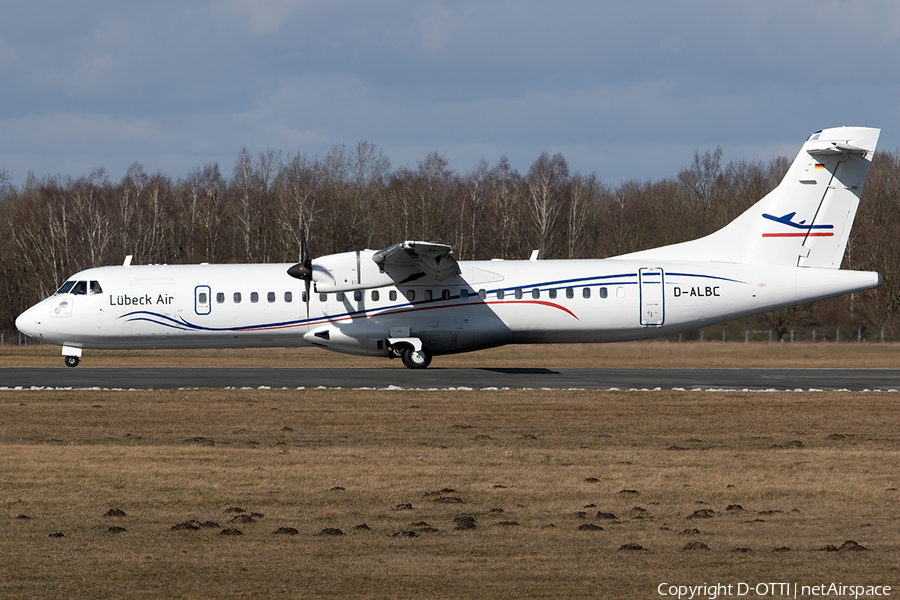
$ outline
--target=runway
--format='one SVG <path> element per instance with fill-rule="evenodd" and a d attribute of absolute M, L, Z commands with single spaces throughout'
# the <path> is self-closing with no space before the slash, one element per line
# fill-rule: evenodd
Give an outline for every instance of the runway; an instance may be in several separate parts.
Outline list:
<path fill-rule="evenodd" d="M 811 390 L 900 391 L 900 370 L 892 369 L 603 369 L 467 368 L 451 369 L 431 368 L 424 370 L 365 368 L 60 368 L 0 368 L 0 389 L 91 389 L 270 388 L 391 389 L 584 389 L 597 390 L 624 389 L 747 390 L 806 391 Z"/>

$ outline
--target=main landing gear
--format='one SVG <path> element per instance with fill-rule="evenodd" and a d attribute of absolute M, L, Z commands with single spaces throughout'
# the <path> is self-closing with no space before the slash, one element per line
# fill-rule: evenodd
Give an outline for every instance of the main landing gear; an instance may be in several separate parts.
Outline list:
<path fill-rule="evenodd" d="M 388 351 L 390 358 L 400 358 L 406 367 L 412 369 L 422 369 L 427 368 L 430 364 L 432 359 L 432 355 L 428 348 L 418 340 L 413 338 L 401 340 L 388 340 Z M 419 345 L 419 350 L 414 347 Z"/>
<path fill-rule="evenodd" d="M 66 366 L 72 368 L 77 367 L 80 362 L 80 358 L 77 356 L 65 356 L 64 361 Z"/>
<path fill-rule="evenodd" d="M 429 366 L 431 362 L 432 355 L 424 345 L 421 350 L 417 351 L 409 347 L 403 349 L 401 358 L 405 367 L 412 369 L 423 369 Z"/>

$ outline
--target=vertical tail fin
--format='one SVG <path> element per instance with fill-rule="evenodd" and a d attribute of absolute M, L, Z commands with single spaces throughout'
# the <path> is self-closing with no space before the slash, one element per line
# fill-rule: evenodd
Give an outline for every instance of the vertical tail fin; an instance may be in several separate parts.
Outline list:
<path fill-rule="evenodd" d="M 651 254 L 674 259 L 808 267 L 839 268 L 880 132 L 874 128 L 842 127 L 822 130 L 809 137 L 778 187 L 724 228 L 704 238 L 659 249 L 636 253 L 642 257 Z"/>

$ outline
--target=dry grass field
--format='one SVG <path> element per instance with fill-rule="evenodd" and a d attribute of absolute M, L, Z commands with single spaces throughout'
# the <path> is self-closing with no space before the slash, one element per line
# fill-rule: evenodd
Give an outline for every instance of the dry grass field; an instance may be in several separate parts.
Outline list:
<path fill-rule="evenodd" d="M 897 394 L 487 391 L 443 392 L 295 390 L 164 391 L 4 391 L 0 401 L 0 598 L 659 598 L 658 586 L 782 582 L 812 585 L 835 583 L 900 587 L 900 413 Z"/>
<path fill-rule="evenodd" d="M 607 344 L 535 345 L 510 346 L 456 355 L 434 357 L 433 368 L 681 368 L 701 367 L 722 368 L 732 367 L 783 368 L 900 368 L 900 343 L 812 342 L 779 343 L 703 342 L 676 343 L 665 341 L 642 341 Z M 403 368 L 402 361 L 350 356 L 313 348 L 277 348 L 271 349 L 183 350 L 84 351 L 82 366 L 107 367 L 225 366 L 242 367 L 364 367 Z M 0 367 L 63 367 L 59 346 L 41 345 L 18 346 L 8 345 L 0 348 Z"/>

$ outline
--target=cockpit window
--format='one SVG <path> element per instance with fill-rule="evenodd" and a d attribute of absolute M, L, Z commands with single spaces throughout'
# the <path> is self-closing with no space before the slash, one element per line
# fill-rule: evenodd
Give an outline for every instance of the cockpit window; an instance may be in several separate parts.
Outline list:
<path fill-rule="evenodd" d="M 78 281 L 74 286 L 71 291 L 72 294 L 79 295 L 87 295 L 87 281 Z"/>
<path fill-rule="evenodd" d="M 56 294 L 64 294 L 69 292 L 76 282 L 74 281 L 67 281 L 59 288 Z"/>
<path fill-rule="evenodd" d="M 90 281 L 90 294 L 93 295 L 98 294 L 102 294 L 102 289 L 98 281 Z"/>

